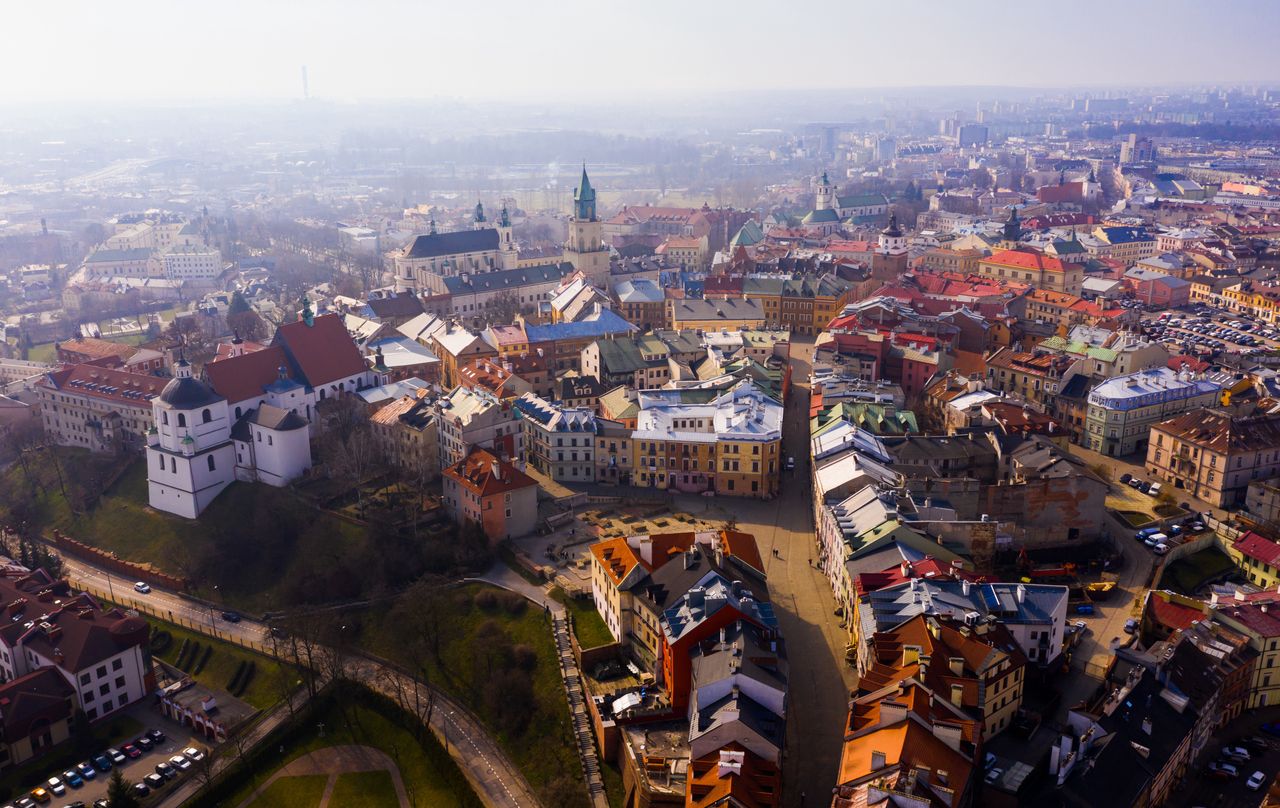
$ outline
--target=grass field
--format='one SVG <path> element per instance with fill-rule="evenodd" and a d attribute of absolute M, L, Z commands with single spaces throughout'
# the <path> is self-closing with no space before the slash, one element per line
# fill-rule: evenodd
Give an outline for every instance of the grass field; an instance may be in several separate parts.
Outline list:
<path fill-rule="evenodd" d="M 183 641 L 213 646 L 214 650 L 205 666 L 199 674 L 186 670 L 198 683 L 217 690 L 226 690 L 242 661 L 253 661 L 256 671 L 245 691 L 238 698 L 258 709 L 267 709 L 281 700 L 285 689 L 281 685 L 281 679 L 286 673 L 279 663 L 272 659 L 227 642 L 217 640 L 171 623 L 148 617 L 154 631 L 168 631 L 173 637 L 168 649 L 155 657 L 175 666 Z M 193 669 L 195 665 L 187 664 L 187 669 Z"/>
<path fill-rule="evenodd" d="M 552 590 L 552 597 L 565 606 L 568 613 L 572 616 L 575 635 L 581 648 L 585 649 L 613 643 L 614 639 L 590 599 L 570 598 L 564 591 L 557 587 Z"/>
<path fill-rule="evenodd" d="M 446 690 L 479 714 L 497 740 L 548 805 L 564 808 L 586 804 L 585 790 L 581 786 L 581 768 L 574 744 L 568 709 L 551 631 L 542 609 L 528 608 L 523 599 L 489 585 L 472 584 L 440 593 L 423 609 L 432 609 L 441 626 L 439 660 L 426 659 L 430 682 Z M 532 688 L 532 713 L 522 733 L 504 726 L 504 706 L 501 696 L 485 690 L 494 674 L 487 666 L 492 662 L 477 649 L 492 648 L 499 639 L 531 649 L 535 660 L 529 677 Z M 377 654 L 410 664 L 404 657 L 404 627 L 394 611 L 365 615 L 361 641 Z M 477 605 L 477 594 L 490 591 L 498 601 L 497 607 L 487 609 Z M 558 797 L 567 780 L 579 784 Z M 514 613 L 506 606 L 507 602 L 521 604 Z M 547 798 L 554 791 L 556 798 Z"/>
<path fill-rule="evenodd" d="M 328 779 L 327 775 L 305 775 L 301 776 L 282 777 L 269 786 L 250 804 L 251 808 L 316 808 L 320 803 Z M 233 803 L 229 808 L 235 808 L 240 803 Z"/>
<path fill-rule="evenodd" d="M 1232 570 L 1234 565 L 1229 557 L 1215 547 L 1210 547 L 1170 563 L 1165 570 L 1161 579 L 1161 585 L 1185 595 L 1191 595 L 1204 584 Z"/>
<path fill-rule="evenodd" d="M 200 575 L 210 589 L 196 592 L 249 612 L 261 612 L 290 601 L 313 577 L 325 578 L 323 591 L 331 598 L 358 597 L 361 582 L 356 575 L 335 572 L 345 561 L 365 551 L 371 538 L 369 530 L 316 510 L 286 490 L 240 482 L 232 483 L 195 522 L 149 509 L 145 462 L 138 458 L 88 513 L 73 513 L 58 484 L 52 464 L 37 453 L 29 464 L 35 479 L 35 494 L 21 521 L 34 521 L 44 530 L 56 528 L 85 543 L 115 552 L 120 558 L 152 564 L 166 572 L 185 577 Z M 65 478 L 82 473 L 105 479 L 116 459 L 84 450 L 59 448 L 58 453 Z M 24 493 L 29 489 L 23 468 L 16 463 L 0 474 L 0 488 Z M 0 520 L 12 518 L 12 507 L 0 502 Z M 219 587 L 215 598 L 211 585 Z"/>
<path fill-rule="evenodd" d="M 385 771 L 379 771 L 348 773 L 340 775 L 337 779 L 330 801 L 331 805 L 347 808 L 381 808 L 398 804 L 391 773 Z"/>
<path fill-rule="evenodd" d="M 286 745 L 282 756 L 273 749 L 267 752 L 266 765 L 253 765 L 251 773 L 226 797 L 198 799 L 192 803 L 199 808 L 210 808 L 214 805 L 236 808 L 282 766 L 308 753 L 331 746 L 364 745 L 379 749 L 395 760 L 411 804 L 417 808 L 470 808 L 480 805 L 461 773 L 435 740 L 421 741 L 396 721 L 359 699 L 339 696 L 328 701 L 325 708 L 307 720 L 307 733 Z M 390 774 L 376 772 L 371 774 L 345 774 L 339 777 L 329 804 L 333 806 L 396 806 Z M 283 805 L 315 808 L 327 777 L 318 776 L 320 789 L 313 792 L 311 785 L 289 785 L 281 798 L 311 798 L 312 802 L 264 802 L 262 797 L 275 796 L 274 788 L 254 802 L 253 808 Z M 281 778 L 277 783 L 312 778 Z M 424 744 L 432 744 L 433 755 L 424 750 Z M 322 738 L 318 729 L 322 723 L 324 728 Z"/>

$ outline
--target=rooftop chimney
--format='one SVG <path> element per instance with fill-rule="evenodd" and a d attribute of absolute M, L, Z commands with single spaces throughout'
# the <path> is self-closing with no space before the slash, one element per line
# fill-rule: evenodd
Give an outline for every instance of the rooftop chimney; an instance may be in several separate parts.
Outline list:
<path fill-rule="evenodd" d="M 884 769 L 886 766 L 886 753 L 879 751 L 872 751 L 871 758 L 871 767 L 872 771 L 878 771 Z"/>

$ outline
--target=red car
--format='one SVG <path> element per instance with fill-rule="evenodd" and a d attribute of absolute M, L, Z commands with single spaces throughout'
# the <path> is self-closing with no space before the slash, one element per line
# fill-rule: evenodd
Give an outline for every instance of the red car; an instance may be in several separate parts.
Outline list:
<path fill-rule="evenodd" d="M 122 748 L 123 753 L 130 759 L 136 759 L 140 757 L 142 753 L 134 744 L 125 744 Z"/>

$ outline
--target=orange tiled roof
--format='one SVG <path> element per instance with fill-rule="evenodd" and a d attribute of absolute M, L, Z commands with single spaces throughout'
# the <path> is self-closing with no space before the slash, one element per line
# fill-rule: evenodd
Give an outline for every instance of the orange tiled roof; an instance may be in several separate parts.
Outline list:
<path fill-rule="evenodd" d="M 1028 250 L 1004 250 L 996 253 L 980 262 L 984 264 L 993 264 L 1001 266 L 1052 272 L 1066 272 L 1066 265 L 1058 259 L 1050 257 L 1042 253 Z"/>
<path fill-rule="evenodd" d="M 625 537 L 602 540 L 589 546 L 591 553 L 604 569 L 609 576 L 614 586 L 620 585 L 636 566 L 642 566 L 649 569 L 629 545 Z"/>
<path fill-rule="evenodd" d="M 687 783 L 686 808 L 707 808 L 727 806 L 742 808 L 773 808 L 780 805 L 780 772 L 774 764 L 752 753 L 736 742 L 731 742 L 722 749 L 691 761 Z M 741 754 L 741 765 L 735 773 L 722 770 L 720 763 L 722 751 Z"/>

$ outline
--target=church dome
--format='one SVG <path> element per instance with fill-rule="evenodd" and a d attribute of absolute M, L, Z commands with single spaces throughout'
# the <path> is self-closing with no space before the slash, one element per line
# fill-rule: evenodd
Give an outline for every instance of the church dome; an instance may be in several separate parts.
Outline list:
<path fill-rule="evenodd" d="M 222 396 L 218 395 L 208 384 L 192 376 L 189 362 L 183 358 L 176 363 L 175 376 L 164 388 L 158 397 L 161 402 L 175 409 L 197 409 L 224 400 Z"/>

